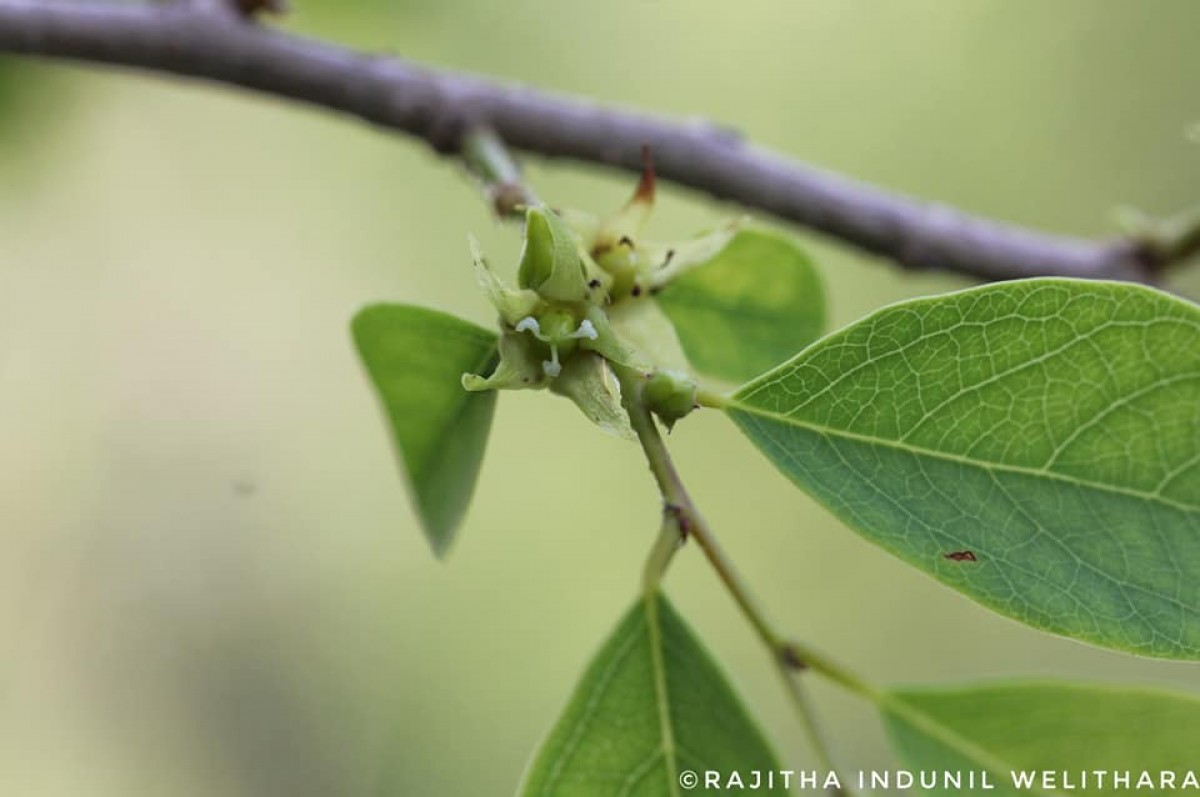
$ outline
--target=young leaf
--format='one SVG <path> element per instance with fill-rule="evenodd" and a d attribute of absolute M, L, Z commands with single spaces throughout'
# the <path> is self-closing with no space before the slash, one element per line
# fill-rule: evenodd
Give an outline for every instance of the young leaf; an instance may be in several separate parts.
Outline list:
<path fill-rule="evenodd" d="M 728 402 L 729 415 L 781 470 L 863 536 L 995 610 L 1038 628 L 1113 648 L 1167 658 L 1200 658 L 1200 308 L 1162 293 L 1130 284 L 1041 279 L 1000 284 L 890 306 L 814 345 L 784 365 L 741 388 Z"/>
<path fill-rule="evenodd" d="M 1147 689 L 1048 683 L 979 686 L 967 689 L 894 691 L 885 695 L 882 706 L 887 731 L 904 765 L 914 770 L 967 773 L 988 770 L 994 795 L 1122 794 L 1134 791 L 1143 772 L 1150 773 L 1157 791 L 1162 773 L 1174 773 L 1176 788 L 1183 788 L 1186 775 L 1197 770 L 1196 750 L 1200 749 L 1200 700 L 1194 696 Z M 928 794 L 961 794 L 967 789 L 937 788 L 924 790 Z M 1129 783 L 1123 786 L 1114 778 L 1128 772 Z"/>
<path fill-rule="evenodd" d="M 710 260 L 672 280 L 655 298 L 674 324 L 688 358 L 699 372 L 733 382 L 745 381 L 786 360 L 821 334 L 825 324 L 824 295 L 819 275 L 806 255 L 789 238 L 762 229 L 743 229 Z"/>
<path fill-rule="evenodd" d="M 462 373 L 490 373 L 497 356 L 497 335 L 449 315 L 421 307 L 382 303 L 362 309 L 351 323 L 355 343 L 384 407 L 426 536 L 437 557 L 445 554 L 473 493 L 495 406 L 496 392 L 467 393 L 461 385 Z"/>
<path fill-rule="evenodd" d="M 696 773 L 702 786 L 705 771 L 779 770 L 779 765 L 762 735 L 719 670 L 665 597 L 658 595 L 651 600 L 639 600 L 592 661 L 559 720 L 535 758 L 519 793 L 525 797 L 597 797 L 621 794 L 643 797 L 678 797 L 691 782 L 687 773 Z M 768 794 L 787 794 L 781 783 L 775 788 L 758 790 Z"/>

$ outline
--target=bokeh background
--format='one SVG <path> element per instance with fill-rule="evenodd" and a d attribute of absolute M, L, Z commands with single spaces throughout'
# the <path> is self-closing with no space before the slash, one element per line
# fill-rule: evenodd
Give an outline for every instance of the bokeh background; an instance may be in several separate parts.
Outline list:
<path fill-rule="evenodd" d="M 84 68 L 2 62 L 0 99 L 0 795 L 246 795 L 509 795 L 589 657 L 635 595 L 642 558 L 657 528 L 657 500 L 636 447 L 596 434 L 568 403 L 545 394 L 503 395 L 476 498 L 449 562 L 435 563 L 418 531 L 374 400 L 351 348 L 346 324 L 360 305 L 381 300 L 419 301 L 487 324 L 490 308 L 474 286 L 465 236 L 476 233 L 497 264 L 515 262 L 517 236 L 494 223 L 459 168 L 418 143 L 334 116 L 216 87 Z M 547 3 L 530 0 L 298 0 L 285 26 L 373 50 L 683 116 L 706 116 L 804 160 L 895 189 L 1037 228 L 1091 236 L 1113 232 L 1112 210 L 1123 202 L 1162 215 L 1200 200 L 1200 5 L 1192 0 L 999 0 L 890 2 L 637 0 Z M 779 622 L 877 681 L 915 683 L 1035 675 L 1200 687 L 1196 667 L 1126 657 L 1037 633 L 989 613 L 863 542 L 782 479 L 720 416 L 686 421 L 671 438 L 684 474 L 735 559 Z M 684 550 L 668 579 L 669 592 L 734 678 L 789 765 L 815 766 L 763 652 L 696 550 Z M 889 301 L 967 285 L 951 276 L 906 273 L 796 230 L 821 263 L 835 326 Z M 625 199 L 632 179 L 585 166 L 528 160 L 528 175 L 551 202 L 605 210 Z M 841 758 L 852 769 L 890 762 L 876 718 L 857 701 L 816 683 L 815 694 Z M 661 238 L 687 235 L 737 210 L 668 187 L 651 230 Z M 1200 277 L 1180 274 L 1172 287 L 1200 296 Z"/>

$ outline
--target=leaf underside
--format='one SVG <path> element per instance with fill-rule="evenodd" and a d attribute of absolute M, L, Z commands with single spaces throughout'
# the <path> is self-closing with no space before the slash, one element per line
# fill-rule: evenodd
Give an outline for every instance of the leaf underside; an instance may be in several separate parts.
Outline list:
<path fill-rule="evenodd" d="M 747 770 L 778 771 L 779 765 L 763 737 L 718 668 L 664 596 L 637 602 L 593 659 L 560 718 L 536 756 L 519 793 L 524 797 L 680 797 L 679 774 L 687 769 L 694 772 Z M 762 793 L 786 794 L 782 788 Z"/>
<path fill-rule="evenodd" d="M 655 299 L 673 323 L 690 363 L 702 373 L 734 383 L 745 381 L 779 364 L 819 337 L 826 323 L 824 297 L 820 276 L 806 254 L 789 238 L 766 230 L 748 229 L 739 231 L 713 259 L 683 274 L 671 282 Z"/>
<path fill-rule="evenodd" d="M 1156 291 L 1128 284 L 1041 279 L 999 284 L 891 306 L 822 340 L 784 365 L 742 387 L 730 400 L 729 415 L 780 470 L 863 536 L 993 609 L 1032 626 L 1112 648 L 1163 658 L 1200 658 L 1200 308 Z"/>
<path fill-rule="evenodd" d="M 382 304 L 366 307 L 353 319 L 352 330 L 356 346 L 382 403 L 425 534 L 436 555 L 442 556 L 448 549 L 473 493 L 494 411 L 496 395 L 493 391 L 470 393 L 461 388 L 462 373 L 489 373 L 497 361 L 497 335 L 450 315 L 425 308 L 395 304 Z"/>
<path fill-rule="evenodd" d="M 1140 688 L 1124 688 L 1058 683 L 1020 683 L 952 689 L 899 690 L 886 694 L 883 710 L 887 732 L 904 765 L 915 770 L 962 772 L 989 770 L 996 797 L 1012 795 L 1105 794 L 1130 793 L 1131 787 L 1115 788 L 1112 776 L 1100 781 L 1094 773 L 1131 771 L 1134 784 L 1142 771 L 1151 772 L 1157 785 L 1161 772 L 1173 772 L 1180 787 L 1185 773 L 1197 769 L 1196 752 L 1200 747 L 1200 701 L 1194 696 Z M 1056 773 L 1048 782 L 1039 777 L 1016 788 L 1011 772 L 1050 771 Z M 938 795 L 964 793 L 944 783 L 923 793 Z M 1093 773 L 1083 788 L 1082 773 Z M 1075 789 L 1064 788 L 1071 781 Z"/>

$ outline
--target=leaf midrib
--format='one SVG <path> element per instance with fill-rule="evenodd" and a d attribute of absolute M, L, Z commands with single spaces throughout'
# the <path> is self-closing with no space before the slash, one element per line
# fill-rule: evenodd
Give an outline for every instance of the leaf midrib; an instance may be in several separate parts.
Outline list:
<path fill-rule="evenodd" d="M 990 461 L 915 445 L 898 440 L 872 436 L 797 418 L 744 403 L 735 396 L 728 398 L 725 408 L 774 421 L 789 426 L 832 437 L 836 437 L 857 442 L 975 467 L 985 470 L 1005 472 L 1048 479 L 1080 487 L 1093 489 L 1159 503 L 1186 513 L 1200 513 L 1200 507 L 1183 503 L 1156 493 L 1076 477 L 1040 468 Z"/>
<path fill-rule="evenodd" d="M 643 601 L 647 628 L 647 637 L 650 644 L 655 687 L 656 705 L 660 726 L 660 744 L 666 765 L 666 770 L 669 793 L 674 797 L 678 797 L 679 792 L 677 752 L 671 715 L 665 657 L 665 646 L 659 618 L 660 603 L 656 595 L 646 595 Z"/>

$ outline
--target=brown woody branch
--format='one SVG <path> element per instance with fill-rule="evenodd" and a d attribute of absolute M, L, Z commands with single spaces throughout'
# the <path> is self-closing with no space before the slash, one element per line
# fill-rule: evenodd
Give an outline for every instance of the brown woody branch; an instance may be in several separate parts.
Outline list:
<path fill-rule="evenodd" d="M 443 70 L 434 70 L 395 58 L 364 53 L 266 28 L 233 14 L 213 13 L 213 0 L 189 0 L 159 5 L 57 0 L 0 0 L 0 52 L 86 61 L 150 70 L 229 84 L 341 112 L 424 139 L 440 152 L 458 153 L 466 129 L 484 122 L 512 147 L 529 152 L 640 171 L 642 145 L 652 146 L 659 177 L 794 222 L 905 266 L 946 270 L 989 281 L 1043 275 L 1149 281 L 1166 262 L 1163 249 L 1135 236 L 1097 241 L 1034 232 L 886 191 L 803 164 L 745 142 L 727 130 L 703 122 L 683 122 Z"/>

